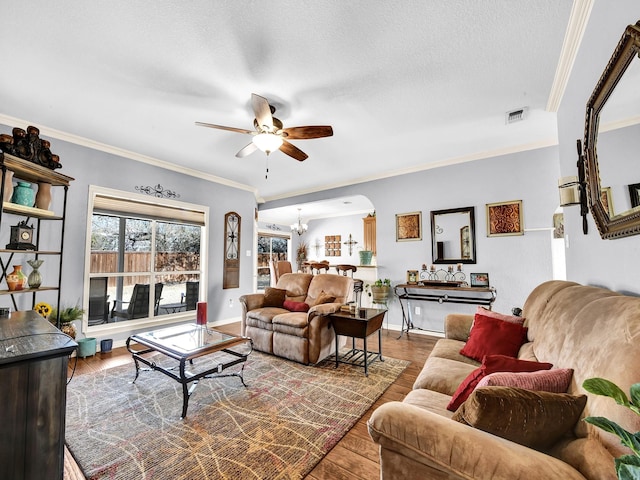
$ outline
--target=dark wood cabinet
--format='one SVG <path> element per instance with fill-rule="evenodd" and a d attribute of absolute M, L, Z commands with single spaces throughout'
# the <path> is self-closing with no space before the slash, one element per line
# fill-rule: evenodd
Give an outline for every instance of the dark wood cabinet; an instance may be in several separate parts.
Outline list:
<path fill-rule="evenodd" d="M 77 347 L 76 342 L 33 311 L 13 312 L 10 318 L 0 318 L 0 478 L 17 480 L 63 479 L 67 368 L 69 356 Z"/>

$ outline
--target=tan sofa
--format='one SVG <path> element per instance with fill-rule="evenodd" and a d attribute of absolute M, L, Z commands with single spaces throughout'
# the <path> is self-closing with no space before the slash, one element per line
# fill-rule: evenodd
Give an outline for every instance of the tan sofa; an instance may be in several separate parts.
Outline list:
<path fill-rule="evenodd" d="M 467 337 L 474 316 L 453 314 L 447 317 L 445 325 L 446 337 L 438 341 L 415 382 L 413 389 L 402 402 L 389 402 L 378 408 L 368 422 L 369 434 L 380 447 L 381 479 L 490 479 L 494 480 L 555 479 L 615 479 L 614 458 L 626 453 L 617 438 L 581 420 L 576 424 L 571 436 L 558 442 L 547 454 L 498 437 L 451 419 L 453 415 L 446 407 L 457 387 L 479 364 L 458 354 Z M 640 381 L 640 298 L 622 295 L 605 289 L 580 285 L 572 282 L 550 281 L 536 287 L 526 300 L 523 310 L 529 337 L 517 356 L 522 359 L 553 363 L 554 368 L 573 368 L 574 372 L 568 392 L 575 395 L 587 394 L 588 400 L 582 416 L 601 416 L 609 418 L 633 433 L 640 430 L 640 418 L 607 397 L 589 394 L 582 387 L 583 380 L 593 377 L 607 378 L 617 384 L 628 394 L 631 385 Z"/>
<path fill-rule="evenodd" d="M 308 312 L 291 312 L 285 308 L 264 306 L 265 295 L 261 293 L 250 294 L 240 297 L 242 308 L 242 334 L 252 338 L 255 349 L 293 360 L 305 364 L 315 364 L 335 351 L 335 336 L 326 315 L 335 312 L 350 299 L 353 291 L 353 280 L 348 277 L 330 274 L 313 275 L 304 273 L 289 273 L 281 276 L 275 288 L 286 289 L 286 300 L 301 302 L 313 305 L 322 292 L 336 298 L 334 302 L 312 306 Z"/>

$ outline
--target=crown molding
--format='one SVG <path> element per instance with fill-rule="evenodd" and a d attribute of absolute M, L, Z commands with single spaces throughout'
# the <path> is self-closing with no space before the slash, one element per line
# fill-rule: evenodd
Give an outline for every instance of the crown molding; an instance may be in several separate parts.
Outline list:
<path fill-rule="evenodd" d="M 238 189 L 252 192 L 257 199 L 257 190 L 250 186 L 236 182 L 201 171 L 181 166 L 175 164 L 99 142 L 83 137 L 65 132 L 37 124 L 41 134 L 62 141 L 136 161 L 179 173 Z M 29 121 L 2 114 L 0 112 L 0 123 L 4 124 L 8 126 L 15 125 L 32 125 L 35 123 Z"/>
<path fill-rule="evenodd" d="M 594 4 L 594 0 L 574 0 L 571 11 L 566 32 L 561 51 L 547 105 L 546 110 L 550 112 L 557 112 L 560 106 L 581 42 Z"/>

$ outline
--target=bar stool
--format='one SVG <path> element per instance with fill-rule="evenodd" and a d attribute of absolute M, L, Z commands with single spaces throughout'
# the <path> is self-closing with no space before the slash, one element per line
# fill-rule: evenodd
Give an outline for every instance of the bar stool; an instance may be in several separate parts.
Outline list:
<path fill-rule="evenodd" d="M 325 271 L 324 273 L 328 273 L 329 267 L 329 263 L 327 262 L 312 262 L 311 264 L 310 262 L 311 273 L 316 274 L 320 274 L 322 270 L 326 270 Z"/>
<path fill-rule="evenodd" d="M 345 276 L 350 272 L 351 277 L 353 278 L 353 274 L 357 271 L 357 267 L 354 265 L 344 264 L 340 264 L 335 267 L 338 274 Z M 354 292 L 358 306 L 359 308 L 361 305 L 361 298 L 364 284 L 363 280 L 354 278 Z"/>

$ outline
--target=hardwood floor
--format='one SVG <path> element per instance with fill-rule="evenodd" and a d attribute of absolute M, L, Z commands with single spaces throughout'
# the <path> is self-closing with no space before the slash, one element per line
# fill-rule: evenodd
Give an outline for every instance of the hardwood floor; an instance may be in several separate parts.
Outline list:
<path fill-rule="evenodd" d="M 379 466 L 378 449 L 368 434 L 366 423 L 374 410 L 382 404 L 391 401 L 401 401 L 411 389 L 414 381 L 438 338 L 414 333 L 409 336 L 405 334 L 398 340 L 398 331 L 382 330 L 383 356 L 406 360 L 411 362 L 400 376 L 374 404 L 358 422 L 305 478 L 309 480 L 360 480 L 379 478 Z M 99 353 L 92 357 L 78 360 L 74 375 L 81 375 L 133 362 L 131 357 L 124 347 L 113 349 L 111 353 L 103 354 Z M 78 467 L 74 463 L 70 455 L 65 455 L 65 480 L 79 480 L 84 478 Z M 239 334 L 241 324 L 235 323 L 215 328 L 230 333 Z M 75 358 L 70 363 L 70 369 L 74 366 Z"/>

